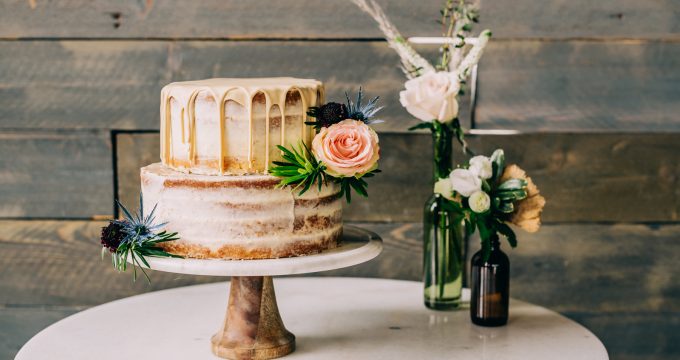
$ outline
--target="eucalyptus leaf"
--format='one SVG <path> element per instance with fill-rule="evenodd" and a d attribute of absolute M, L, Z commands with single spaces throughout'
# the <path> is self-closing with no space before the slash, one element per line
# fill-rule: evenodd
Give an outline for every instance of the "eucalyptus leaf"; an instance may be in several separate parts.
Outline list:
<path fill-rule="evenodd" d="M 523 179 L 512 178 L 504 182 L 500 185 L 498 186 L 498 190 L 519 190 L 524 189 L 527 185 L 527 181 Z"/>
<path fill-rule="evenodd" d="M 505 191 L 501 191 L 496 193 L 495 195 L 499 198 L 504 201 L 515 201 L 525 199 L 527 196 L 527 192 L 524 190 L 507 190 Z"/>
<path fill-rule="evenodd" d="M 512 202 L 501 202 L 496 208 L 503 213 L 512 213 L 514 210 L 514 206 Z M 493 198 L 496 200 L 497 199 L 500 201 L 501 200 L 497 198 Z"/>
<path fill-rule="evenodd" d="M 492 162 L 495 166 L 493 166 L 494 170 L 493 178 L 498 179 L 502 174 L 504 170 L 505 166 L 505 157 L 504 152 L 502 149 L 498 149 L 493 152 L 493 153 L 490 158 Z"/>

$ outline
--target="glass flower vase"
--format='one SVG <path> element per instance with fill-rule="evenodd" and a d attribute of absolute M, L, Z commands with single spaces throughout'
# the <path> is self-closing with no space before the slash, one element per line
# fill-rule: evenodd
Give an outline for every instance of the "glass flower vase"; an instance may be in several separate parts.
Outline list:
<path fill-rule="evenodd" d="M 427 308 L 439 310 L 452 310 L 460 307 L 465 263 L 463 247 L 465 241 L 463 224 L 459 213 L 446 204 L 449 200 L 438 194 L 433 194 L 426 203 L 424 211 L 423 228 L 424 243 L 423 260 L 424 303 Z M 434 181 L 447 177 L 452 169 L 452 149 L 453 131 L 448 125 L 434 122 L 432 131 L 433 135 Z"/>

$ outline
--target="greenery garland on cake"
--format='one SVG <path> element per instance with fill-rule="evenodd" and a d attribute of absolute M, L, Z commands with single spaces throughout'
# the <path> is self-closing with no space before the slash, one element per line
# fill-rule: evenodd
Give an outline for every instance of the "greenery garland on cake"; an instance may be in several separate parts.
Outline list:
<path fill-rule="evenodd" d="M 374 176 L 379 173 L 378 164 L 380 153 L 378 134 L 368 125 L 384 122 L 373 117 L 383 108 L 377 106 L 379 97 L 373 98 L 363 105 L 363 92 L 360 87 L 356 101 L 352 101 L 346 93 L 346 104 L 332 102 L 308 109 L 307 115 L 316 119 L 305 123 L 318 130 L 309 149 L 304 142 L 289 147 L 277 146 L 282 152 L 283 161 L 274 161 L 269 173 L 281 179 L 279 187 L 290 186 L 301 195 L 317 184 L 319 191 L 324 183 L 332 182 L 340 185 L 340 196 L 345 196 L 347 203 L 351 202 L 351 194 L 352 190 L 364 197 L 368 196 L 366 179 Z"/>
<path fill-rule="evenodd" d="M 117 201 L 116 203 L 124 214 L 124 218 L 119 220 L 111 220 L 107 226 L 102 228 L 100 241 L 103 247 L 101 252 L 102 260 L 106 252 L 110 253 L 114 269 L 120 272 L 126 271 L 128 260 L 133 264 L 133 281 L 137 279 L 137 267 L 138 265 L 149 282 L 151 280 L 143 267 L 151 268 L 145 257 L 164 257 L 183 258 L 180 256 L 166 252 L 158 244 L 179 239 L 176 232 L 170 233 L 163 231 L 158 231 L 167 223 L 154 224 L 156 205 L 146 217 L 143 208 L 142 197 L 140 193 L 139 210 L 135 213 L 131 213 L 127 208 Z"/>

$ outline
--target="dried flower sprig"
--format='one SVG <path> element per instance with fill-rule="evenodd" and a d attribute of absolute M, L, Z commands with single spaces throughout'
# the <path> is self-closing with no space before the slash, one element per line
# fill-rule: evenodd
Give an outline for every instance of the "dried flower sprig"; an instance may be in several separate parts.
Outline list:
<path fill-rule="evenodd" d="M 133 263 L 133 282 L 137 279 L 137 267 L 138 265 L 149 282 L 150 279 L 143 266 L 151 268 L 145 257 L 149 256 L 156 257 L 166 257 L 183 258 L 181 256 L 165 252 L 159 243 L 177 240 L 177 233 L 169 233 L 165 231 L 156 232 L 167 223 L 154 224 L 156 205 L 146 217 L 144 213 L 142 196 L 140 193 L 139 210 L 135 213 L 131 213 L 127 208 L 117 201 L 115 201 L 124 214 L 124 219 L 110 221 L 108 225 L 102 229 L 100 242 L 103 246 L 101 254 L 103 259 L 105 253 L 111 253 L 113 267 L 120 272 L 126 271 L 128 259 Z"/>
<path fill-rule="evenodd" d="M 389 19 L 379 5 L 373 0 L 352 0 L 359 8 L 371 16 L 378 24 L 381 30 L 384 34 L 389 46 L 395 50 L 401 59 L 402 69 L 405 75 L 410 79 L 421 75 L 428 72 L 434 72 L 435 68 L 423 57 L 412 48 Z"/>
<path fill-rule="evenodd" d="M 475 4 L 469 3 L 464 0 L 447 0 L 440 12 L 442 16 L 438 21 L 442 27 L 442 36 L 445 38 L 454 39 L 456 42 L 446 42 L 440 47 L 441 59 L 437 69 L 441 71 L 451 71 L 457 68 L 464 56 L 464 48 L 467 44 L 466 41 L 470 34 L 474 23 L 479 22 L 479 12 Z"/>

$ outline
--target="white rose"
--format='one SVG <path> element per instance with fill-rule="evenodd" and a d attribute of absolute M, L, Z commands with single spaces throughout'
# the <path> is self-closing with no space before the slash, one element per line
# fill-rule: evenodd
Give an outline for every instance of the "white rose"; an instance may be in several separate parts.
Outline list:
<path fill-rule="evenodd" d="M 482 191 L 476 191 L 469 197 L 468 202 L 470 209 L 476 213 L 483 213 L 490 209 L 490 197 L 486 192 Z"/>
<path fill-rule="evenodd" d="M 491 178 L 493 173 L 492 162 L 488 157 L 479 155 L 474 157 L 470 159 L 469 164 L 469 169 L 476 175 L 480 178 L 484 180 Z"/>
<path fill-rule="evenodd" d="M 430 122 L 435 119 L 443 123 L 451 122 L 458 114 L 458 107 L 457 96 L 460 89 L 460 84 L 457 78 L 453 73 L 443 72 L 431 72 L 410 80 L 405 83 L 406 90 L 400 91 L 400 101 L 402 105 L 410 114 L 423 121 Z"/>
<path fill-rule="evenodd" d="M 468 169 L 456 169 L 451 172 L 449 177 L 453 188 L 456 192 L 465 197 L 469 197 L 473 193 L 477 191 L 481 190 L 482 180 Z"/>
<path fill-rule="evenodd" d="M 434 188 L 434 193 L 436 193 L 440 194 L 445 198 L 451 200 L 453 200 L 453 190 L 451 182 L 449 178 L 443 178 L 445 179 L 440 179 L 435 183 Z"/>

